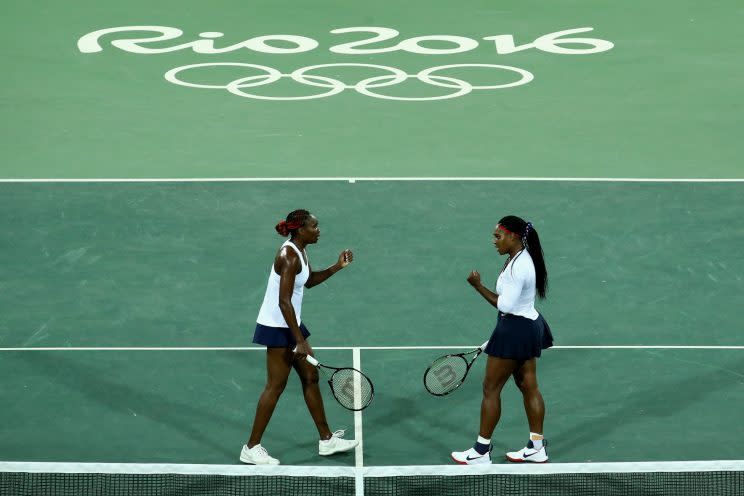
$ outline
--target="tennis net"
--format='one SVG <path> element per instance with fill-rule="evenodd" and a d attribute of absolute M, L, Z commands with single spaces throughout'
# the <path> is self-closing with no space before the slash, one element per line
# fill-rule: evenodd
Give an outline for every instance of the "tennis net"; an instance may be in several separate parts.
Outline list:
<path fill-rule="evenodd" d="M 172 496 L 176 495 L 213 496 L 275 495 L 310 496 L 392 496 L 457 495 L 469 494 L 511 496 L 538 495 L 605 496 L 650 495 L 659 496 L 744 496 L 744 460 L 736 461 L 611 463 L 554 463 L 542 465 L 427 466 L 371 467 L 364 468 L 275 466 L 268 467 L 217 465 L 25 463 L 0 461 L 0 496 L 27 496 Z"/>

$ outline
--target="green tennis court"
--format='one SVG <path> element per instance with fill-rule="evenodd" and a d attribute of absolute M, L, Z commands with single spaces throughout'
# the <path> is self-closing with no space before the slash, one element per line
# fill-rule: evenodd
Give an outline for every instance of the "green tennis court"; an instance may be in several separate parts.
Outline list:
<path fill-rule="evenodd" d="M 737 224 L 739 184 L 688 184 L 441 182 L 323 182 L 291 183 L 3 184 L 3 212 L 16 212 L 2 228 L 9 233 L 3 277 L 4 301 L 2 347 L 25 349 L 4 352 L 6 421 L 5 459 L 35 459 L 44 443 L 44 459 L 231 463 L 249 427 L 253 405 L 264 383 L 264 356 L 260 350 L 187 350 L 202 347 L 249 347 L 256 310 L 264 291 L 267 260 L 271 260 L 279 239 L 271 233 L 274 205 L 311 205 L 321 221 L 323 241 L 310 252 L 317 267 L 332 263 L 339 248 L 352 247 L 358 260 L 339 277 L 308 293 L 304 317 L 316 347 L 334 347 L 320 355 L 327 363 L 352 364 L 351 349 L 361 347 L 361 364 L 375 381 L 378 393 L 373 407 L 363 413 L 365 464 L 411 463 L 410 444 L 422 444 L 415 463 L 447 463 L 448 447 L 468 442 L 477 419 L 482 363 L 462 390 L 447 398 L 428 397 L 420 379 L 428 363 L 444 351 L 428 348 L 473 346 L 488 337 L 495 317 L 463 280 L 472 267 L 494 280 L 499 267 L 489 242 L 495 191 L 507 191 L 515 198 L 508 209 L 524 212 L 542 229 L 551 266 L 551 296 L 541 308 L 556 330 L 557 345 L 590 347 L 552 350 L 539 362 L 556 461 L 620 461 L 674 457 L 681 460 L 736 456 L 736 446 L 720 445 L 737 421 L 744 368 L 735 314 L 744 260 L 731 256 L 731 247 L 744 242 L 744 232 L 729 232 L 724 226 Z M 354 463 L 354 457 L 318 461 L 313 454 L 315 435 L 308 415 L 298 415 L 295 407 L 304 408 L 298 389 L 285 393 L 265 443 L 294 463 Z M 504 398 L 505 414 L 496 436 L 499 449 L 519 442 L 527 428 L 515 387 Z M 336 424 L 354 429 L 354 418 L 331 402 L 328 409 Z M 174 348 L 168 351 L 126 350 L 64 351 L 68 347 Z M 703 221 L 721 234 L 703 241 L 697 234 Z M 101 443 L 79 445 L 79 440 L 97 432 Z M 725 347 L 717 349 L 665 349 L 680 345 Z M 291 434 L 278 427 L 287 424 L 299 426 Z M 598 349 L 603 345 L 623 345 L 630 349 Z M 291 448 L 298 439 L 307 449 Z"/>
<path fill-rule="evenodd" d="M 294 2 L 150 2 L 9 4 L 0 56 L 8 70 L 0 85 L 0 233 L 0 440 L 0 462 L 235 465 L 265 379 L 265 354 L 250 342 L 271 259 L 281 242 L 272 226 L 292 209 L 307 208 L 319 217 L 323 238 L 309 253 L 314 268 L 326 267 L 344 247 L 354 249 L 355 262 L 337 277 L 307 293 L 303 315 L 319 358 L 330 365 L 358 365 L 375 381 L 375 402 L 363 413 L 346 412 L 325 395 L 330 425 L 364 440 L 355 453 L 329 458 L 317 457 L 316 436 L 296 379 L 290 379 L 262 443 L 286 465 L 335 467 L 434 466 L 449 464 L 449 452 L 469 446 L 477 430 L 484 359 L 456 394 L 435 399 L 423 390 L 422 375 L 430 361 L 446 352 L 467 350 L 487 339 L 496 316 L 464 280 L 476 268 L 493 285 L 502 263 L 489 242 L 497 218 L 513 213 L 532 221 L 540 233 L 550 274 L 550 297 L 538 307 L 552 325 L 557 345 L 539 360 L 540 386 L 546 401 L 546 433 L 554 463 L 738 461 L 744 396 L 744 344 L 737 312 L 744 287 L 744 246 L 741 83 L 744 76 L 738 32 L 744 10 L 737 2 L 559 2 L 379 3 L 361 6 L 326 0 L 305 5 Z M 495 453 L 520 447 L 528 431 L 519 393 L 510 383 L 503 394 L 503 414 L 493 439 Z"/>

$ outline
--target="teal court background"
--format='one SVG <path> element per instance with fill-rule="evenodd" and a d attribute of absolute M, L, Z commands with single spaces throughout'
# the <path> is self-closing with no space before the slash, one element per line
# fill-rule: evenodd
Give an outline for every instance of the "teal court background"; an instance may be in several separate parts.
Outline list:
<path fill-rule="evenodd" d="M 468 271 L 479 268 L 487 282 L 495 279 L 500 264 L 490 244 L 494 198 L 540 225 L 551 270 L 551 297 L 539 307 L 552 324 L 559 345 L 738 345 L 736 309 L 744 260 L 729 249 L 743 241 L 744 231 L 721 227 L 736 224 L 738 184 L 643 184 L 443 182 L 332 182 L 300 183 L 2 184 L 3 213 L 13 207 L 16 215 L 2 217 L 9 263 L 1 268 L 5 307 L 0 324 L 1 347 L 247 347 L 270 261 L 280 240 L 273 232 L 273 204 L 310 204 L 321 220 L 322 242 L 309 251 L 315 268 L 332 263 L 341 249 L 351 247 L 357 256 L 353 265 L 307 295 L 303 316 L 316 347 L 418 346 L 418 350 L 361 350 L 362 367 L 375 381 L 378 396 L 363 416 L 365 464 L 445 464 L 448 451 L 470 439 L 477 420 L 482 362 L 462 390 L 447 398 L 428 397 L 420 380 L 425 368 L 442 350 L 424 349 L 429 346 L 462 346 L 480 343 L 490 333 L 495 315 L 464 282 Z M 254 404 L 264 382 L 264 357 L 260 351 L 6 351 L 3 355 L 6 370 L 4 459 L 209 463 L 229 463 L 248 430 Z M 735 447 L 719 443 L 737 424 L 744 372 L 740 350 L 643 350 L 560 349 L 547 351 L 540 363 L 541 382 L 548 406 L 548 428 L 556 440 L 556 461 L 616 461 L 670 459 L 736 458 Z M 353 458 L 319 460 L 313 455 L 314 431 L 294 380 L 280 403 L 264 442 L 290 464 L 354 463 Z M 500 450 L 521 442 L 526 426 L 516 388 L 507 388 L 495 448 Z M 327 411 L 334 426 L 353 429 L 353 416 L 328 399 Z M 318 351 L 327 363 L 351 364 L 351 349 Z M 698 237 L 700 219 L 707 219 L 719 236 Z M 414 461 L 406 446 L 423 444 Z M 97 431 L 100 442 L 80 444 Z M 662 454 L 653 446 L 662 440 L 669 449 Z"/>
<path fill-rule="evenodd" d="M 284 1 L 146 2 L 138 0 L 121 4 L 80 1 L 74 4 L 10 2 L 6 9 L 6 28 L 0 36 L 5 70 L 0 89 L 4 118 L 0 120 L 1 174 L 5 178 L 148 177 L 487 176 L 741 178 L 740 90 L 743 73 L 739 27 L 744 19 L 744 7 L 732 0 L 703 4 L 691 1 L 623 2 L 568 0 L 553 2 L 522 1 L 453 3 L 384 1 L 361 5 L 325 0 L 310 4 Z M 476 90 L 464 97 L 432 102 L 402 102 L 373 99 L 349 89 L 333 97 L 304 101 L 263 101 L 237 97 L 224 90 L 187 88 L 169 83 L 162 76 L 173 68 L 191 64 L 230 62 L 261 64 L 289 73 L 298 68 L 319 64 L 358 63 L 385 65 L 414 74 L 425 68 L 451 64 L 502 64 L 529 70 L 536 78 L 527 85 L 501 90 Z M 296 35 L 317 40 L 318 48 L 297 54 L 269 54 L 247 49 L 218 54 L 199 54 L 190 49 L 151 55 L 129 53 L 110 44 L 117 39 L 149 38 L 155 34 L 141 32 L 102 36 L 100 53 L 80 53 L 77 40 L 98 29 L 141 25 L 175 27 L 185 33 L 176 40 L 143 44 L 150 48 L 163 48 L 197 40 L 199 32 L 224 32 L 214 46 L 224 47 L 262 35 Z M 467 37 L 479 42 L 477 48 L 457 54 L 427 55 L 396 50 L 387 53 L 348 55 L 331 52 L 333 46 L 374 37 L 372 32 L 331 34 L 330 30 L 357 26 L 396 29 L 398 37 L 359 48 L 387 48 L 412 37 L 440 35 Z M 501 56 L 485 37 L 510 34 L 519 47 L 549 33 L 590 26 L 594 31 L 574 35 L 613 42 L 612 50 L 588 55 L 560 55 L 531 48 Z M 502 83 L 515 77 L 493 68 L 450 69 L 437 73 L 482 85 Z M 185 79 L 223 85 L 234 79 L 262 73 L 218 67 L 184 74 Z M 283 80 L 251 90 L 269 96 L 303 96 L 325 90 Z M 380 69 L 330 67 L 310 74 L 337 77 L 351 86 L 363 78 L 388 74 Z M 378 89 L 390 95 L 427 96 L 451 93 L 409 78 L 405 83 Z M 448 50 L 454 44 L 430 40 L 421 46 Z M 586 49 L 588 45 L 570 45 L 566 48 Z"/>

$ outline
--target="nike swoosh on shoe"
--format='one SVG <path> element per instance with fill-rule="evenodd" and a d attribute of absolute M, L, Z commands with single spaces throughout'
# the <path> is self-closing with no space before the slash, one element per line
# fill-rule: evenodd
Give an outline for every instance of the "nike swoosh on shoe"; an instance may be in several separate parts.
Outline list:
<path fill-rule="evenodd" d="M 486 455 L 479 455 L 481 456 L 472 457 L 472 458 L 469 456 L 466 457 L 466 460 L 470 461 L 484 457 Z"/>

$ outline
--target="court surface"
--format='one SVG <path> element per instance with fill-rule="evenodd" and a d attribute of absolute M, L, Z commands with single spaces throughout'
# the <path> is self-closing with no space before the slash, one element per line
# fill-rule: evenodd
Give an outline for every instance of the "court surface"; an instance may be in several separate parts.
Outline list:
<path fill-rule="evenodd" d="M 738 310 L 744 286 L 741 142 L 741 42 L 737 36 L 744 9 L 738 2 L 562 2 L 472 2 L 470 6 L 423 2 L 379 2 L 364 8 L 326 0 L 302 7 L 293 2 L 186 2 L 77 3 L 74 10 L 53 2 L 11 3 L 0 56 L 10 70 L 0 84 L 0 233 L 0 440 L 0 461 L 235 464 L 264 382 L 264 352 L 250 344 L 272 257 L 281 242 L 272 226 L 293 208 L 308 208 L 321 220 L 322 240 L 308 251 L 314 268 L 326 267 L 347 247 L 355 251 L 355 263 L 306 295 L 303 315 L 319 358 L 330 365 L 360 365 L 376 384 L 375 402 L 361 414 L 346 412 L 325 394 L 330 424 L 364 440 L 356 452 L 330 458 L 317 457 L 316 434 L 294 378 L 283 395 L 262 443 L 286 465 L 447 465 L 450 451 L 468 448 L 477 434 L 483 359 L 460 390 L 445 398 L 430 397 L 423 388 L 422 371 L 439 354 L 470 349 L 488 338 L 496 314 L 464 281 L 474 268 L 493 284 L 502 263 L 490 243 L 497 218 L 513 213 L 532 221 L 540 233 L 550 273 L 549 298 L 537 306 L 551 324 L 557 344 L 538 361 L 552 462 L 740 460 L 741 411 L 744 406 L 744 344 Z M 495 454 L 522 446 L 528 430 L 518 391 L 509 383 L 502 398 L 503 415 L 493 438 Z M 132 43 L 132 39 L 165 36 L 175 28 L 183 32 L 175 39 Z M 176 73 L 192 86 L 172 82 L 174 69 L 208 63 Z M 95 30 L 149 26 L 91 36 Z M 477 89 L 525 80 L 512 88 Z M 551 32 L 592 28 L 550 38 Z M 376 35 L 386 39 L 348 47 Z"/>

